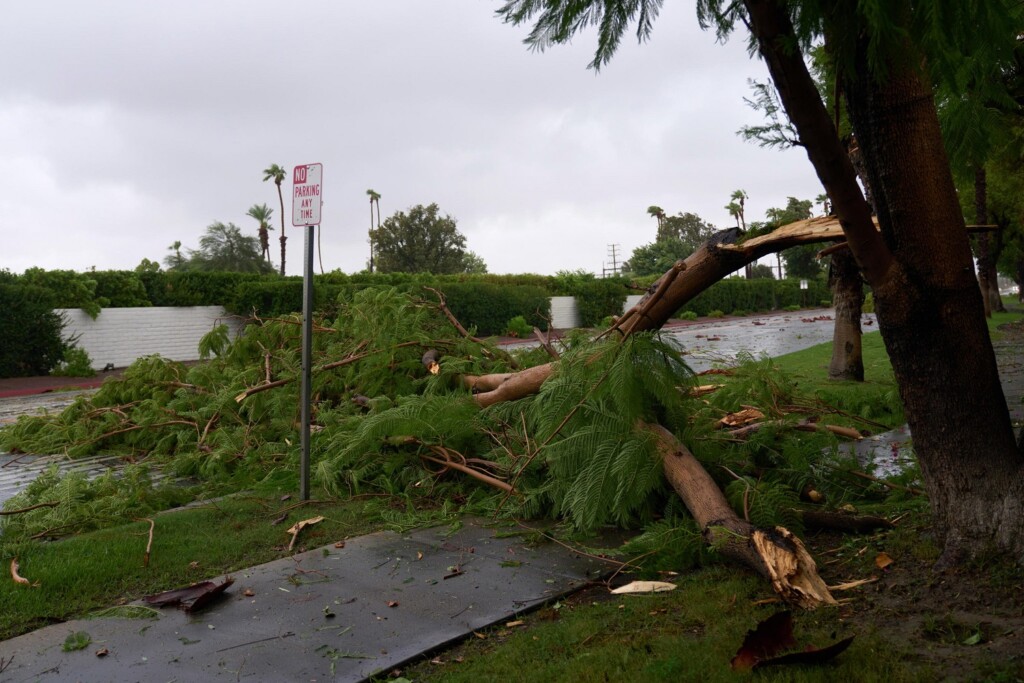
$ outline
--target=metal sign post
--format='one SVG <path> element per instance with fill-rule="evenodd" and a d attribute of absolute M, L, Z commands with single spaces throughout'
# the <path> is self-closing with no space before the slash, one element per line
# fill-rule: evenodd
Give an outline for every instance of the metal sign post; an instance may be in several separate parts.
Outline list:
<path fill-rule="evenodd" d="M 301 448 L 300 471 L 300 498 L 304 501 L 310 498 L 310 445 L 312 337 L 312 315 L 314 287 L 313 277 L 314 241 L 314 227 L 320 224 L 322 163 L 295 166 L 293 177 L 293 226 L 305 226 L 304 247 L 303 304 L 302 335 L 301 405 L 300 416 L 301 425 L 300 438 Z"/>

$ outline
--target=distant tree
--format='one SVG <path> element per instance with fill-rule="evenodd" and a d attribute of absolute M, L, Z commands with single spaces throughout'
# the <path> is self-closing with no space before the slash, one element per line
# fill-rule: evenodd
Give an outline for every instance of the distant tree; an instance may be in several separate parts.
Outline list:
<path fill-rule="evenodd" d="M 751 271 L 751 279 L 774 279 L 774 272 L 771 266 L 757 263 L 753 265 Z"/>
<path fill-rule="evenodd" d="M 273 272 L 273 267 L 261 256 L 258 238 L 250 235 L 243 235 L 240 228 L 232 223 L 225 224 L 218 221 L 208 226 L 205 233 L 200 239 L 200 248 L 196 250 L 189 250 L 189 257 L 181 267 L 175 270 L 216 271 L 267 273 Z"/>
<path fill-rule="evenodd" d="M 187 259 L 182 255 L 181 250 L 182 244 L 180 240 L 176 240 L 167 249 L 173 253 L 165 258 L 164 262 L 169 270 L 179 270 L 183 269 Z"/>
<path fill-rule="evenodd" d="M 697 249 L 715 232 L 715 228 L 696 214 L 688 212 L 684 213 L 680 212 L 674 216 L 667 216 L 662 219 L 656 241 L 676 240 L 682 242 L 687 249 L 687 255 Z"/>
<path fill-rule="evenodd" d="M 781 252 L 781 256 L 786 265 L 787 276 L 813 279 L 823 272 L 822 264 L 816 257 L 819 247 L 815 245 L 805 245 L 788 249 Z M 787 205 L 783 208 L 769 208 L 766 212 L 766 217 L 769 228 L 774 229 L 798 221 L 812 218 L 812 200 L 799 200 L 793 197 L 787 197 Z"/>
<path fill-rule="evenodd" d="M 652 206 L 646 211 L 658 219 L 658 231 L 655 241 L 635 249 L 630 259 L 623 264 L 623 271 L 639 276 L 663 273 L 679 259 L 686 258 L 704 243 L 715 232 L 715 228 L 696 214 L 688 212 L 668 217 L 660 207 Z"/>
<path fill-rule="evenodd" d="M 158 272 L 162 269 L 158 262 L 152 261 L 147 258 L 143 258 L 141 262 L 135 267 L 134 271 L 139 273 L 148 272 Z"/>
<path fill-rule="evenodd" d="M 270 225 L 270 220 L 274 211 L 265 204 L 251 206 L 246 214 L 257 221 L 259 225 L 258 230 L 259 242 L 263 258 L 270 263 L 269 248 L 269 231 L 274 229 Z"/>
<path fill-rule="evenodd" d="M 466 272 L 467 266 L 476 267 L 476 261 L 467 263 L 466 257 L 465 238 L 458 230 L 456 221 L 450 215 L 440 216 L 437 204 L 433 203 L 427 206 L 417 205 L 409 209 L 407 213 L 400 211 L 385 220 L 381 227 L 373 230 L 371 235 L 377 252 L 377 268 L 379 272 L 427 272 L 437 274 Z"/>
<path fill-rule="evenodd" d="M 463 261 L 463 268 L 462 272 L 474 274 L 483 274 L 487 273 L 487 266 L 483 259 L 473 251 L 467 251 L 464 256 Z"/>
<path fill-rule="evenodd" d="M 664 274 L 677 260 L 686 258 L 694 250 L 680 240 L 667 239 L 653 242 L 634 249 L 630 258 L 623 266 L 623 270 L 637 276 Z"/>
<path fill-rule="evenodd" d="M 279 238 L 281 249 L 280 275 L 285 276 L 286 246 L 285 223 L 285 214 L 283 200 L 283 196 L 281 187 L 284 180 L 287 176 L 285 169 L 277 164 L 274 164 L 263 170 L 263 178 L 264 182 L 272 179 L 276 185 L 280 204 L 281 234 Z"/>

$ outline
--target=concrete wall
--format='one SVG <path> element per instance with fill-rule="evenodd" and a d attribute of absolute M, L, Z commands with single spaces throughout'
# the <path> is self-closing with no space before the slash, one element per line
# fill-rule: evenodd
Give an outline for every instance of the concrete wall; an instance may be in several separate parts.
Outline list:
<path fill-rule="evenodd" d="M 627 295 L 624 305 L 623 309 L 623 313 L 636 305 L 643 298 L 644 294 L 639 294 L 635 295 Z"/>
<path fill-rule="evenodd" d="M 554 329 L 567 329 L 579 327 L 581 324 L 581 320 L 576 301 L 574 297 L 568 296 L 551 297 L 551 324 Z"/>
<path fill-rule="evenodd" d="M 79 309 L 58 309 L 58 313 L 63 313 L 67 321 L 64 331 L 65 339 L 77 336 L 77 345 L 88 353 L 94 369 L 100 370 L 110 362 L 117 368 L 128 366 L 139 357 L 156 354 L 177 361 L 186 361 L 199 359 L 198 346 L 200 339 L 216 325 L 222 323 L 228 324 L 233 338 L 241 329 L 241 322 L 228 316 L 220 305 L 203 307 L 148 307 L 103 309 L 95 321 Z"/>

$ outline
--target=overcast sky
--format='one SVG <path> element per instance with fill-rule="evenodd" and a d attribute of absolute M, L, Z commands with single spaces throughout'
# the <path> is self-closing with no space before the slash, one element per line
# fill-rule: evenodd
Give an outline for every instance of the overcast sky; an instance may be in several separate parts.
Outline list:
<path fill-rule="evenodd" d="M 254 235 L 258 224 L 245 214 L 252 204 L 266 203 L 275 209 L 271 254 L 279 263 L 277 190 L 260 172 L 271 164 L 323 163 L 322 257 L 325 269 L 353 272 L 366 268 L 370 187 L 380 193 L 382 216 L 432 201 L 456 219 L 469 247 L 496 273 L 584 270 L 600 273 L 614 243 L 621 259 L 655 237 L 655 223 L 645 209 L 655 203 L 670 213 L 693 211 L 720 228 L 734 224 L 724 207 L 735 188 L 748 191 L 747 219 L 759 220 L 767 207 L 785 205 L 787 195 L 811 200 L 822 190 L 802 150 L 765 151 L 737 137 L 736 130 L 761 118 L 744 104 L 749 79 L 767 80 L 765 66 L 748 57 L 743 34 L 723 45 L 698 27 L 693 2 L 666 2 L 650 41 L 640 46 L 631 34 L 610 64 L 598 73 L 586 68 L 597 38 L 592 31 L 540 54 L 521 44 L 528 28 L 507 26 L 494 16 L 498 0 L 413 0 L 271 2 L 263 0 L 143 2 L 136 0 L 40 0 L 5 4 L 0 35 L 0 192 L 0 267 L 19 273 L 34 265 L 49 269 L 132 269 L 144 258 L 162 261 L 175 240 L 194 248 L 211 221 L 232 222 Z M 290 176 L 284 187 L 289 274 L 301 274 L 302 228 L 291 227 Z"/>

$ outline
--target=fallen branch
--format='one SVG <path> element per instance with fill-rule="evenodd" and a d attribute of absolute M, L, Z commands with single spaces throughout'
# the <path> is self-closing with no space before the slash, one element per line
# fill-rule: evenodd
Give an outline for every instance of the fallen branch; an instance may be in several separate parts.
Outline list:
<path fill-rule="evenodd" d="M 866 515 L 856 515 L 833 511 L 811 510 L 799 510 L 805 527 L 809 530 L 835 530 L 852 533 L 869 533 L 878 529 L 893 528 L 892 522 L 881 517 Z"/>
<path fill-rule="evenodd" d="M 57 501 L 53 501 L 51 502 L 47 502 L 35 504 L 24 508 L 13 510 L 0 510 L 0 516 L 14 515 L 28 512 L 35 509 L 58 506 L 61 502 Z"/>
<path fill-rule="evenodd" d="M 436 457 L 425 454 L 420 454 L 421 458 L 435 463 L 441 465 L 446 469 L 452 469 L 463 473 L 487 484 L 504 491 L 509 494 L 516 493 L 510 484 L 452 459 L 450 455 L 449 450 L 442 447 L 432 446 L 430 450 L 442 457 Z"/>
<path fill-rule="evenodd" d="M 773 588 L 785 601 L 808 609 L 837 603 L 818 574 L 814 560 L 797 537 L 784 528 L 760 529 L 739 518 L 729 505 L 715 482 L 688 449 L 670 432 L 660 425 L 642 424 L 641 428 L 655 435 L 666 477 L 700 527 L 705 541 L 725 556 L 744 564 L 770 580 Z"/>
<path fill-rule="evenodd" d="M 438 299 L 438 308 L 442 313 L 456 329 L 460 335 L 469 340 L 480 345 L 482 353 L 488 358 L 493 360 L 494 356 L 483 340 L 470 334 L 454 315 L 447 306 L 446 299 L 443 293 L 432 287 L 424 286 L 424 289 L 433 292 Z M 514 370 L 519 367 L 517 362 L 507 353 L 503 353 L 504 358 Z"/>

